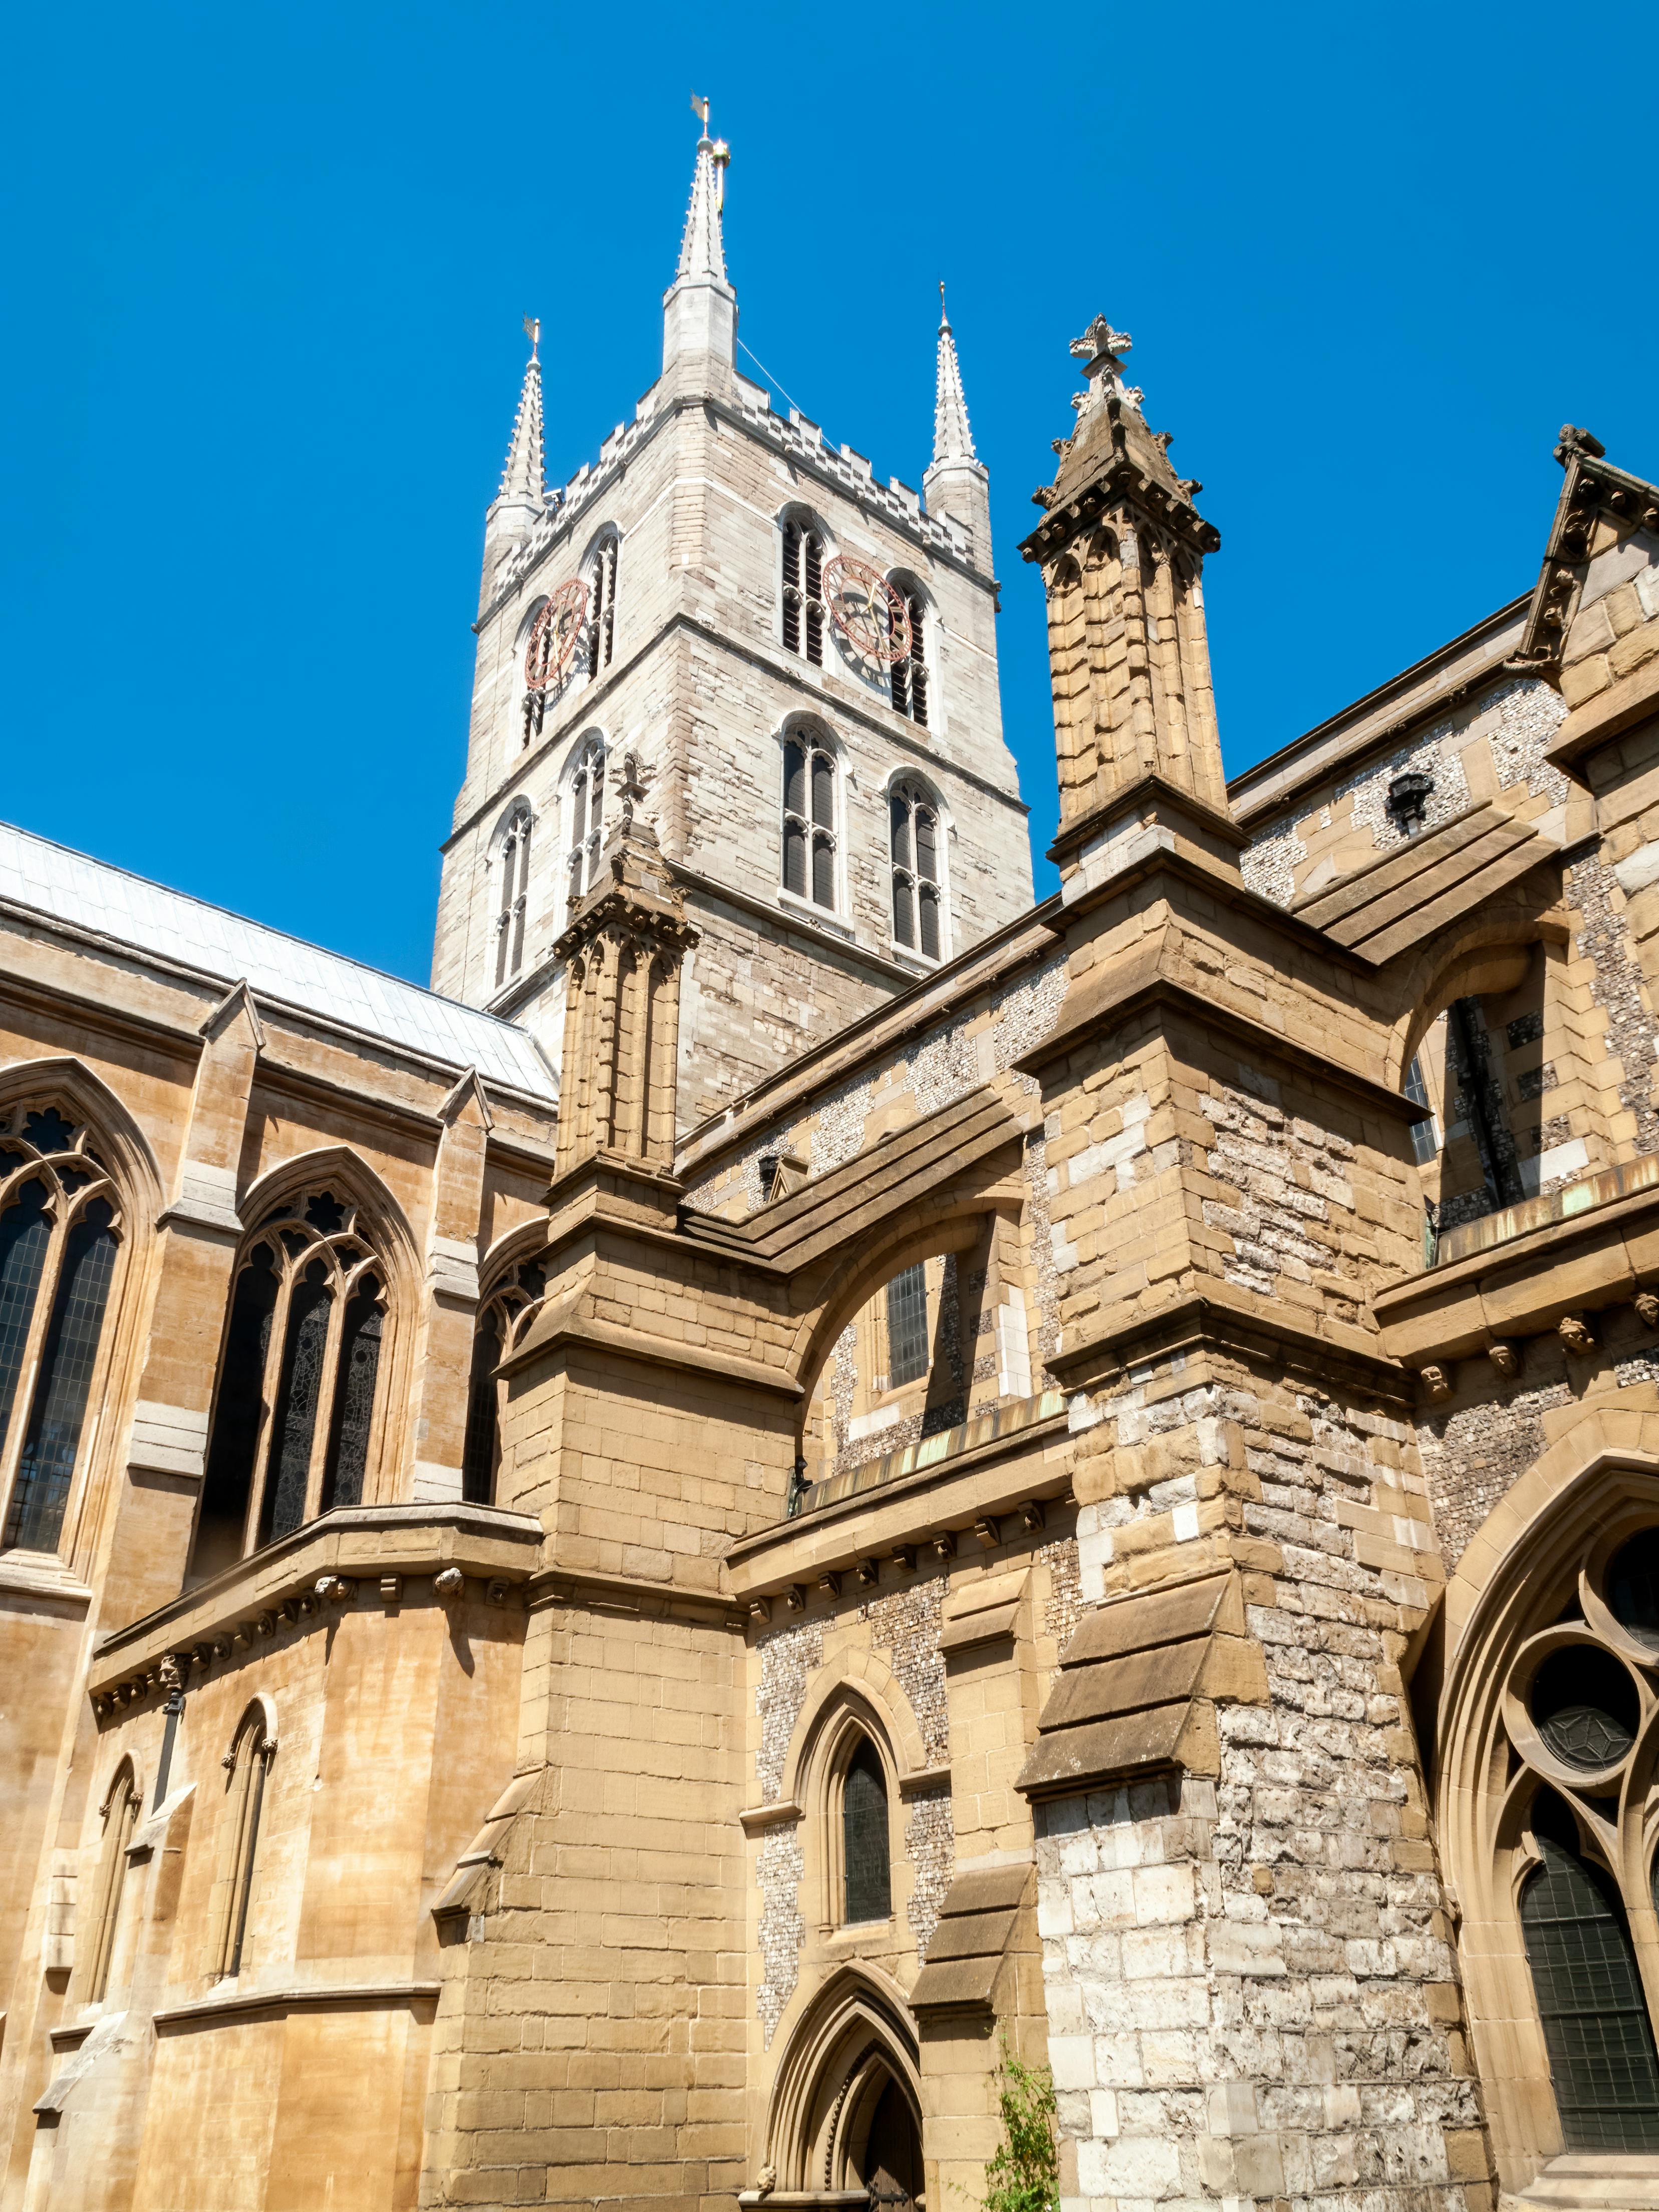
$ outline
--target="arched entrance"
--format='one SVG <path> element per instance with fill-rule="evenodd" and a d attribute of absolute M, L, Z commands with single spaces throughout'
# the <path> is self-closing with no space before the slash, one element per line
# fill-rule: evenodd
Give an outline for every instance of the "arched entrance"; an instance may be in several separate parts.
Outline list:
<path fill-rule="evenodd" d="M 899 1997 L 860 1972 L 847 1972 L 822 1990 L 792 2036 L 774 2088 L 769 2157 L 780 2192 L 788 2192 L 794 2204 L 848 2207 L 861 2197 L 869 2205 L 901 2212 L 926 2206 L 920 2087 L 915 2030 Z"/>

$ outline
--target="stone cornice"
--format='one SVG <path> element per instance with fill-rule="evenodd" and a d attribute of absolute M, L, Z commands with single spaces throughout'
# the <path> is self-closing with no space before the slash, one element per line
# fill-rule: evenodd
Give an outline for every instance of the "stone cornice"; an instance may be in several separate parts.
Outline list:
<path fill-rule="evenodd" d="M 212 2027 L 221 2022 L 259 2013 L 330 2009 L 359 2010 L 399 2004 L 413 2008 L 436 2002 L 442 1986 L 439 1982 L 408 1980 L 234 1991 L 160 2010 L 151 2016 L 158 2034 Z"/>
<path fill-rule="evenodd" d="M 404 1587 L 392 1599 L 379 1591 L 385 1581 L 434 1577 L 452 1567 L 486 1585 L 482 1595 L 500 1603 L 538 1565 L 544 1530 L 533 1516 L 458 1502 L 452 1504 L 392 1504 L 338 1508 L 249 1556 L 138 1620 L 104 1637 L 94 1650 L 88 1692 L 117 1711 L 160 1692 L 162 1661 L 187 1655 L 189 1665 L 237 1664 L 237 1651 L 296 1628 L 304 1633 L 321 1625 L 337 1603 L 413 1603 L 416 1593 Z M 357 1586 L 356 1592 L 323 1604 L 316 1587 L 324 1579 Z"/>
<path fill-rule="evenodd" d="M 1049 1358 L 1047 1364 L 1069 1391 L 1110 1389 L 1123 1382 L 1133 1368 L 1178 1353 L 1191 1357 L 1210 1347 L 1324 1382 L 1339 1377 L 1352 1389 L 1408 1403 L 1412 1378 L 1365 1331 L 1338 1322 L 1320 1332 L 1300 1326 L 1282 1305 L 1236 1289 L 1220 1279 L 1188 1277 L 1184 1292 L 1155 1312 L 1108 1309 L 1091 1334 Z"/>

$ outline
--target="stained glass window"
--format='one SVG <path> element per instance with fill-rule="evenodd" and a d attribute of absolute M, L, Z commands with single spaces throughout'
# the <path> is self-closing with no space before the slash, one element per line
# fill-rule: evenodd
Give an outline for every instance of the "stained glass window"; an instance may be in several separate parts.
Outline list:
<path fill-rule="evenodd" d="M 848 1923 L 884 1919 L 890 1916 L 890 1850 L 885 1778 L 878 1754 L 867 1739 L 862 1740 L 847 1770 L 842 1802 L 845 1881 L 845 1919 Z"/>
<path fill-rule="evenodd" d="M 886 1290 L 889 1346 L 888 1387 L 896 1388 L 925 1376 L 929 1366 L 927 1315 L 925 1263 L 917 1263 L 890 1279 Z"/>
<path fill-rule="evenodd" d="M 48 1102 L 16 1109 L 0 1132 L 0 1481 L 4 1490 L 3 1547 L 51 1552 L 61 1542 L 81 1449 L 118 1250 L 115 1196 L 104 1165 L 86 1143 L 84 1130 L 58 1105 Z"/>
<path fill-rule="evenodd" d="M 252 1540 L 262 1545 L 284 1536 L 320 1512 L 362 1502 L 373 1460 L 386 1317 L 386 1277 L 350 1198 L 324 1189 L 288 1201 L 267 1214 L 239 1270 L 230 1304 L 190 1577 L 198 1583 L 240 1556 Z"/>
<path fill-rule="evenodd" d="M 1583 1856 L 1567 1808 L 1546 1790 L 1533 1818 L 1542 1865 L 1530 1876 L 1521 1898 L 1521 1916 L 1566 2150 L 1626 2153 L 1659 2152 L 1659 2062 L 1624 1908 L 1607 1873 Z"/>

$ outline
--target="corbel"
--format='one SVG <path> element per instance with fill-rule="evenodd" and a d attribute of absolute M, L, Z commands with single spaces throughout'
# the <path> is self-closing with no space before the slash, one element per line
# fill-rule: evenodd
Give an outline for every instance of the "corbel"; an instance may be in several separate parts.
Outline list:
<path fill-rule="evenodd" d="M 1501 1376 L 1512 1377 L 1519 1372 L 1522 1357 L 1519 1346 L 1514 1341 L 1500 1339 L 1493 1341 L 1488 1347 L 1488 1358 L 1493 1368 Z"/>
<path fill-rule="evenodd" d="M 1578 1313 L 1570 1313 L 1562 1316 L 1558 1325 L 1558 1334 L 1570 1355 L 1579 1358 L 1589 1357 L 1598 1349 L 1596 1340 L 1585 1316 Z"/>
<path fill-rule="evenodd" d="M 1444 1401 L 1451 1396 L 1451 1384 L 1444 1367 L 1438 1364 L 1428 1364 L 1420 1370 L 1420 1379 L 1428 1397 L 1435 1402 Z"/>

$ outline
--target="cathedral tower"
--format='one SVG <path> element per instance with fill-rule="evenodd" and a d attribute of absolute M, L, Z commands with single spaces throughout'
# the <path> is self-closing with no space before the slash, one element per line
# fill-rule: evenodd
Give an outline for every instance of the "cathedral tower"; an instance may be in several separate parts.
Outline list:
<path fill-rule="evenodd" d="M 1000 721 L 987 471 L 975 454 L 951 326 L 939 329 L 935 447 L 921 496 L 793 410 L 784 415 L 738 368 L 738 297 L 726 270 L 722 210 L 728 151 L 703 131 L 674 278 L 664 297 L 662 375 L 568 484 L 550 490 L 543 476 L 543 359 L 533 343 L 501 489 L 488 514 L 468 767 L 446 852 L 434 966 L 435 988 L 523 1022 L 556 1066 L 562 1055 L 567 962 L 555 947 L 591 890 L 620 814 L 623 758 L 636 763 L 639 817 L 651 827 L 696 940 L 680 981 L 679 1115 L 683 1126 L 705 1116 L 820 1039 L 1012 921 L 1032 897 L 1025 815 Z"/>

